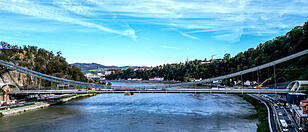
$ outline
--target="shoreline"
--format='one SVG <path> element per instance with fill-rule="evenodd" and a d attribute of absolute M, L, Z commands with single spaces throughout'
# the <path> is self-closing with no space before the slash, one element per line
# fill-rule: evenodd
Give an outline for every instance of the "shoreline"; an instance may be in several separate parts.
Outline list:
<path fill-rule="evenodd" d="M 241 98 L 254 106 L 254 108 L 257 112 L 257 113 L 250 116 L 254 116 L 258 119 L 259 123 L 255 124 L 257 125 L 257 132 L 270 131 L 270 127 L 268 121 L 269 120 L 268 117 L 268 111 L 266 105 L 261 102 L 253 97 L 249 95 L 243 94 L 245 95 L 239 94 L 236 95 L 240 97 L 241 97 Z"/>
<path fill-rule="evenodd" d="M 64 97 L 58 98 L 51 102 L 45 101 L 40 101 L 28 103 L 20 106 L 16 106 L 13 108 L 9 108 L 2 110 L 0 110 L 0 118 L 4 116 L 7 116 L 19 114 L 29 111 L 37 110 L 46 108 L 53 105 L 56 105 L 65 103 L 79 99 L 87 97 L 91 97 L 96 95 L 98 94 L 73 94 Z"/>

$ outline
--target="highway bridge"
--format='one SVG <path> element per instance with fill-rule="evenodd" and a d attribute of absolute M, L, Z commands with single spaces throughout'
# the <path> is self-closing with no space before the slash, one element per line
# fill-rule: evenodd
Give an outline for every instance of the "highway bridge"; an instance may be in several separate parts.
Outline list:
<path fill-rule="evenodd" d="M 10 63 L 2 60 L 0 60 L 0 65 L 6 68 L 13 70 L 15 70 L 22 73 L 42 79 L 61 84 L 66 84 L 79 87 L 94 88 L 96 88 L 105 89 L 105 85 L 94 84 L 70 80 L 56 77 L 44 74 L 27 69 Z M 179 86 L 190 85 L 200 83 L 204 83 L 211 82 L 217 80 L 221 80 L 230 78 L 242 75 L 248 73 L 260 70 L 261 69 L 267 68 L 298 57 L 301 56 L 305 55 L 308 53 L 308 49 L 302 51 L 274 61 L 258 66 L 248 69 L 234 73 L 217 77 L 205 79 L 197 82 L 179 83 L 166 86 L 157 86 L 160 87 L 174 87 Z M 205 89 L 201 90 L 197 90 L 193 89 L 195 90 L 168 90 L 164 91 L 156 90 L 152 90 L 130 91 L 133 93 L 188 93 L 253 93 L 267 94 L 276 93 L 285 93 L 288 91 L 278 90 L 273 90 L 265 89 L 267 90 L 252 89 L 254 90 L 248 89 L 241 89 L 239 90 L 235 89 L 213 90 Z M 93 91 L 93 93 L 122 93 L 126 91 L 112 91 L 106 90 L 104 91 Z M 44 89 L 43 91 L 24 91 L 24 93 L 44 93 Z M 61 93 L 73 93 L 72 91 L 63 91 L 59 90 L 58 92 Z M 85 91 L 74 91 L 74 93 L 84 93 Z M 13 94 L 18 94 L 18 92 L 9 91 Z M 50 93 L 58 93 L 56 92 L 58 91 L 54 91 Z M 86 92 L 90 92 L 91 91 L 86 91 Z"/>
<path fill-rule="evenodd" d="M 285 94 L 289 92 L 288 90 L 284 89 L 243 89 L 225 88 L 221 88 L 217 89 L 180 89 L 160 90 L 132 90 L 128 91 L 122 90 L 124 91 L 108 89 L 96 90 L 83 90 L 85 89 L 79 90 L 21 90 L 21 92 L 11 92 L 8 94 L 89 94 L 112 93 L 198 93 L 227 94 Z"/>

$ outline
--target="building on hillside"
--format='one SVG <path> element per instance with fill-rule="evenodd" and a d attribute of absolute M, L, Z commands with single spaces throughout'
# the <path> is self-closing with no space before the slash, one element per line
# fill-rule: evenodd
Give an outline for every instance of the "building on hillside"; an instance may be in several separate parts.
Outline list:
<path fill-rule="evenodd" d="M 252 83 L 248 80 L 244 82 L 245 87 L 246 86 L 250 86 L 251 84 Z"/>
<path fill-rule="evenodd" d="M 202 78 L 197 79 L 193 78 L 188 78 L 188 81 L 191 82 L 197 82 L 202 80 Z"/>
<path fill-rule="evenodd" d="M 202 80 L 202 78 L 198 78 L 200 79 L 195 79 L 194 81 L 198 82 Z"/>
<path fill-rule="evenodd" d="M 103 73 L 107 76 L 113 73 L 113 71 L 111 70 L 107 70 Z"/>
<path fill-rule="evenodd" d="M 101 76 L 106 76 L 102 73 L 97 73 L 97 75 L 103 77 Z"/>
<path fill-rule="evenodd" d="M 116 71 L 122 71 L 126 69 L 109 69 L 105 71 L 104 70 L 104 75 L 107 76 L 115 72 Z"/>
<path fill-rule="evenodd" d="M 98 79 L 99 80 L 105 80 L 105 75 L 101 73 L 94 74 L 90 73 L 86 73 L 85 76 L 90 80 Z"/>
<path fill-rule="evenodd" d="M 142 79 L 138 78 L 134 78 L 130 80 L 134 81 L 142 81 Z"/>
<path fill-rule="evenodd" d="M 160 77 L 156 76 L 157 77 L 152 77 L 148 79 L 151 81 L 163 81 L 164 79 L 164 77 Z"/>
<path fill-rule="evenodd" d="M 87 73 L 84 75 L 88 78 L 90 78 L 94 76 L 92 73 Z"/>
<path fill-rule="evenodd" d="M 222 82 L 222 80 L 216 80 L 211 82 L 214 84 L 221 84 Z"/>
<path fill-rule="evenodd" d="M 195 81 L 195 78 L 188 78 L 188 81 L 191 82 Z"/>
<path fill-rule="evenodd" d="M 201 64 L 207 64 L 211 63 L 211 61 L 202 61 Z"/>

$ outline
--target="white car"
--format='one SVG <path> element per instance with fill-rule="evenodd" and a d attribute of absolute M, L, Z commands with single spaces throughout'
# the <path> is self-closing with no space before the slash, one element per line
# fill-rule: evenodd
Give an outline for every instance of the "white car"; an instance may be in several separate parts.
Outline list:
<path fill-rule="evenodd" d="M 277 114 L 280 116 L 284 115 L 280 112 Z"/>
<path fill-rule="evenodd" d="M 299 127 L 299 131 L 302 131 L 304 129 L 301 127 Z"/>

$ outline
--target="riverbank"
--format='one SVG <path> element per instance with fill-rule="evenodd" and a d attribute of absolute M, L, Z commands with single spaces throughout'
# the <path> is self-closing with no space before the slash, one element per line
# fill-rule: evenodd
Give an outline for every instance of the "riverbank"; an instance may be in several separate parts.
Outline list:
<path fill-rule="evenodd" d="M 258 126 L 257 131 L 258 132 L 267 132 L 271 130 L 269 130 L 268 117 L 267 109 L 266 107 L 263 103 L 256 99 L 248 95 L 244 95 L 240 94 L 237 96 L 241 97 L 244 100 L 248 102 L 254 106 L 257 112 L 256 114 L 252 115 L 251 114 L 251 118 L 258 118 L 259 122 L 257 125 Z"/>
<path fill-rule="evenodd" d="M 28 103 L 21 105 L 14 106 L 3 109 L 0 110 L 0 117 L 2 116 L 6 116 L 11 115 L 18 114 L 29 111 L 41 109 L 45 108 L 51 105 L 61 104 L 64 103 L 87 97 L 95 96 L 96 94 L 76 94 L 72 95 L 65 96 L 51 100 L 45 101 L 34 102 Z"/>

